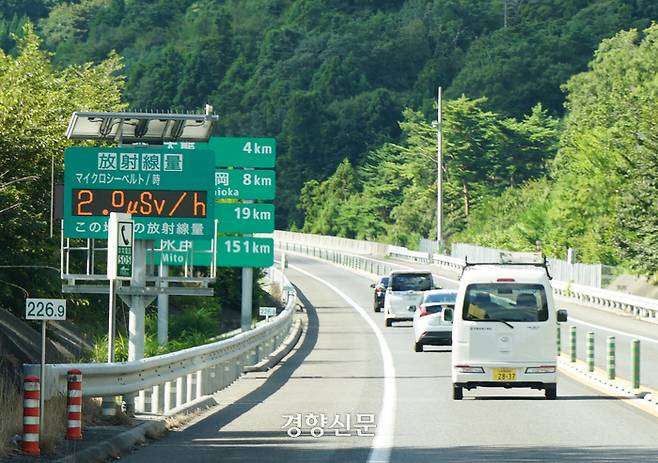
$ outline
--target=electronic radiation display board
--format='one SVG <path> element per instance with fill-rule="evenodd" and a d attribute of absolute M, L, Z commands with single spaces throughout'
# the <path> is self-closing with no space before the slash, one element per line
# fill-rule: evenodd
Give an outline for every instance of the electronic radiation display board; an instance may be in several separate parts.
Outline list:
<path fill-rule="evenodd" d="M 183 239 L 187 240 L 210 239 L 214 232 L 214 153 L 206 150 L 173 150 L 165 148 L 118 148 L 77 147 L 65 149 L 64 198 L 64 236 L 71 238 L 107 238 L 107 223 L 110 212 L 130 213 L 135 222 L 135 239 Z"/>

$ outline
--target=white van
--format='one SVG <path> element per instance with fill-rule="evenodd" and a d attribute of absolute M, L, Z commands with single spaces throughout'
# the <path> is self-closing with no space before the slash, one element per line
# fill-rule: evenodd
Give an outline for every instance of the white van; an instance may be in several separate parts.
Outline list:
<path fill-rule="evenodd" d="M 389 285 L 386 291 L 384 303 L 385 323 L 387 327 L 390 327 L 394 321 L 411 321 L 413 318 L 413 313 L 416 308 L 421 302 L 423 297 L 424 291 L 435 288 L 431 271 L 411 270 L 400 270 L 390 272 L 389 277 Z"/>
<path fill-rule="evenodd" d="M 501 262 L 497 264 L 466 264 L 460 280 L 454 314 L 447 310 L 442 314 L 445 319 L 453 319 L 452 367 L 453 399 L 462 400 L 464 387 L 469 390 L 478 387 L 529 388 L 544 390 L 546 399 L 555 399 L 557 394 L 557 323 L 567 320 L 566 310 L 555 310 L 546 262 L 541 253 L 501 253 Z"/>

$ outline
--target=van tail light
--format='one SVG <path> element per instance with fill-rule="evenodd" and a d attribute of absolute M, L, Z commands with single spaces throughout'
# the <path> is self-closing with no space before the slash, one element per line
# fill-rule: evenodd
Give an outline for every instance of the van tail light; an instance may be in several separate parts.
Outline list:
<path fill-rule="evenodd" d="M 455 365 L 454 367 L 457 372 L 462 373 L 484 373 L 484 371 L 483 367 L 479 366 L 461 365 Z"/>
<path fill-rule="evenodd" d="M 495 281 L 500 282 L 515 282 L 515 279 L 511 278 L 499 278 Z"/>
<path fill-rule="evenodd" d="M 531 367 L 527 367 L 525 373 L 528 374 L 532 374 L 551 373 L 555 373 L 556 371 L 556 366 L 554 365 L 543 365 L 545 366 Z"/>

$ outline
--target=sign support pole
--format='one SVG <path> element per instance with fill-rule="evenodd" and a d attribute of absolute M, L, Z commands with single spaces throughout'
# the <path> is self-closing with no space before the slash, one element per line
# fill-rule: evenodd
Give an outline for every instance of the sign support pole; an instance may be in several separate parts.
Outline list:
<path fill-rule="evenodd" d="M 26 298 L 25 313 L 25 320 L 41 320 L 41 354 L 39 370 L 40 393 L 39 400 L 39 439 L 43 436 L 44 423 L 45 393 L 45 388 L 47 384 L 46 377 L 46 356 L 47 324 L 48 320 L 66 320 L 66 301 L 63 299 L 53 299 L 31 298 Z"/>
<path fill-rule="evenodd" d="M 107 363 L 113 363 L 115 359 L 115 341 L 116 305 L 116 284 L 117 280 L 114 277 L 109 279 L 108 328 L 108 350 Z M 110 396 L 102 397 L 102 405 L 103 415 L 114 416 L 116 412 L 115 407 L 115 398 Z"/>
<path fill-rule="evenodd" d="M 168 341 L 168 322 L 169 300 L 169 295 L 165 294 L 160 294 L 157 296 L 158 312 L 158 342 L 160 346 L 166 345 Z M 169 266 L 164 264 L 161 261 L 159 268 L 159 275 L 162 279 L 169 275 Z M 159 287 L 164 288 L 168 286 L 168 282 L 162 280 Z"/>
<path fill-rule="evenodd" d="M 252 299 L 253 295 L 253 267 L 242 267 L 242 278 L 241 311 L 241 329 L 243 332 L 251 330 Z M 250 204 L 254 202 L 253 200 L 246 200 L 243 204 Z M 252 170 L 250 169 L 245 169 L 245 171 Z M 252 235 L 243 235 L 247 237 Z"/>
<path fill-rule="evenodd" d="M 253 290 L 253 268 L 249 267 L 242 267 L 242 287 L 241 310 L 241 329 L 243 332 L 251 329 L 252 298 Z"/>
<path fill-rule="evenodd" d="M 115 359 L 115 334 L 116 312 L 116 280 L 113 278 L 109 280 L 109 311 L 108 334 L 108 352 L 107 363 L 113 363 Z"/>
<path fill-rule="evenodd" d="M 44 401 L 45 393 L 45 370 L 46 348 L 46 338 L 47 320 L 43 319 L 42 322 L 41 357 L 40 374 L 40 396 L 39 400 L 40 402 L 39 415 L 40 413 L 39 422 L 40 426 L 39 428 L 40 436 L 39 441 L 41 442 L 45 427 L 44 418 L 45 414 L 44 411 L 45 399 Z"/>
<path fill-rule="evenodd" d="M 145 318 L 145 308 L 153 300 L 154 296 L 138 295 L 129 296 L 130 300 L 128 344 L 128 361 L 131 362 L 144 358 Z M 135 240 L 134 251 L 134 270 L 131 285 L 133 289 L 145 287 L 146 277 L 146 260 L 147 240 Z M 129 416 L 133 415 L 136 408 L 135 399 L 135 394 L 128 394 L 124 396 L 126 412 Z M 137 404 L 138 409 L 142 409 L 142 404 Z"/>

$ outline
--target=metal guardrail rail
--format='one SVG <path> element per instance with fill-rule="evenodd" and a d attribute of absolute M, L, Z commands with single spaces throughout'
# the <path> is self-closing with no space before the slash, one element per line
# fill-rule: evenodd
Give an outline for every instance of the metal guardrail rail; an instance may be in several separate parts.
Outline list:
<path fill-rule="evenodd" d="M 67 371 L 73 368 L 81 370 L 83 377 L 83 397 L 103 397 L 136 394 L 135 411 L 143 413 L 167 414 L 184 405 L 225 388 L 242 375 L 244 367 L 255 364 L 273 352 L 288 335 L 292 325 L 297 299 L 296 291 L 284 275 L 280 275 L 277 280 L 282 282 L 282 300 L 286 304 L 281 313 L 267 321 L 260 321 L 254 329 L 223 340 L 175 352 L 130 362 L 67 364 L 47 364 L 45 370 L 46 383 L 42 391 L 46 400 L 66 393 L 66 381 Z M 39 365 L 24 365 L 24 374 L 34 374 L 38 371 Z M 272 267 L 270 271 L 278 271 Z"/>
<path fill-rule="evenodd" d="M 556 280 L 552 280 L 552 286 L 555 294 L 560 297 L 572 299 L 576 302 L 593 307 L 635 316 L 646 321 L 658 323 L 658 300 L 644 297 Z M 357 255 L 334 249 L 328 249 L 323 246 L 313 245 L 313 235 L 286 232 L 286 236 L 277 234 L 275 236 L 275 244 L 282 249 L 290 250 L 325 259 L 344 266 L 376 275 L 387 274 L 394 267 L 384 262 L 360 255 Z M 452 271 L 461 271 L 464 264 L 464 259 L 442 255 L 416 251 L 412 251 L 400 246 L 388 246 L 387 255 L 393 257 L 416 262 L 438 265 Z M 305 240 L 297 240 L 294 235 L 303 235 Z M 316 243 L 326 243 L 328 237 L 322 236 L 322 240 Z"/>

